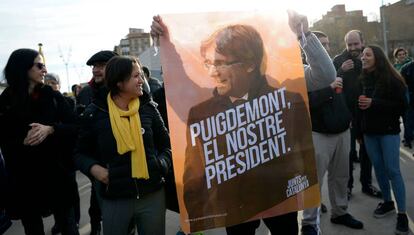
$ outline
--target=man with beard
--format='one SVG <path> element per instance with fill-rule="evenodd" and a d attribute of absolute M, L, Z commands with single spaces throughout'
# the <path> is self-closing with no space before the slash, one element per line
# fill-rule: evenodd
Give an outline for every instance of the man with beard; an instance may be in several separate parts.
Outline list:
<path fill-rule="evenodd" d="M 355 119 L 355 106 L 357 99 L 357 89 L 358 79 L 362 71 L 362 66 L 361 57 L 364 44 L 362 33 L 358 30 L 351 30 L 346 34 L 344 39 L 345 41 L 346 49 L 340 54 L 335 57 L 333 61 L 335 67 L 337 71 L 337 76 L 342 77 L 343 81 L 343 90 L 348 107 L 352 114 L 354 121 Z M 372 165 L 366 152 L 364 143 L 361 140 L 359 154 L 359 159 L 361 168 L 360 179 L 362 186 L 362 192 L 370 196 L 381 198 L 382 196 L 380 191 L 372 185 Z M 355 129 L 351 127 L 351 137 L 350 164 L 349 166 L 350 176 L 348 183 L 348 198 L 350 198 L 353 186 L 353 160 L 357 159 Z"/>
<path fill-rule="evenodd" d="M 91 80 L 89 81 L 87 86 L 82 89 L 79 94 L 79 104 L 84 108 L 89 105 L 92 101 L 95 94 L 99 88 L 103 86 L 104 77 L 104 73 L 107 61 L 118 54 L 108 50 L 104 50 L 96 53 L 86 62 L 87 65 L 92 67 L 92 72 L 93 76 Z"/>
<path fill-rule="evenodd" d="M 118 54 L 108 50 L 104 50 L 96 53 L 86 62 L 87 65 L 92 67 L 92 72 L 93 76 L 86 87 L 83 88 L 79 94 L 79 101 L 81 108 L 80 113 L 93 101 L 95 95 L 102 86 L 103 88 L 104 82 L 106 63 L 112 58 Z M 100 208 L 97 200 L 95 191 L 94 186 L 91 191 L 90 206 L 88 211 L 91 221 L 91 235 L 100 234 L 102 217 Z"/>

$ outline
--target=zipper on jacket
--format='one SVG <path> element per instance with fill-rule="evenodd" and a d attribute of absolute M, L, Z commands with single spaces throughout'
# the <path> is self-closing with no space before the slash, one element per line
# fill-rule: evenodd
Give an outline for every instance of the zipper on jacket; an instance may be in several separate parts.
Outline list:
<path fill-rule="evenodd" d="M 139 192 L 137 184 L 137 180 L 135 178 L 134 181 L 136 189 L 137 195 L 137 199 L 141 198 L 139 196 Z"/>

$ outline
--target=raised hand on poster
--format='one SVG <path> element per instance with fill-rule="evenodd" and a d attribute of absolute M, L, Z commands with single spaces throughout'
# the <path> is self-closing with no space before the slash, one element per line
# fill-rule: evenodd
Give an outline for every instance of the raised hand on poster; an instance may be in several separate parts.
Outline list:
<path fill-rule="evenodd" d="M 319 205 L 317 178 L 311 134 L 311 125 L 303 96 L 306 95 L 303 66 L 299 57 L 299 48 L 287 23 L 285 11 L 271 16 L 255 12 L 242 12 L 230 13 L 226 12 L 166 15 L 154 17 L 151 28 L 151 37 L 160 39 L 162 51 L 160 55 L 165 77 L 165 81 L 172 149 L 174 156 L 174 169 L 180 208 L 182 228 L 186 233 L 226 226 L 230 226 L 254 219 L 266 218 Z M 300 25 L 298 32 L 301 36 L 304 17 L 294 13 L 289 15 L 293 25 Z M 286 81 L 297 81 L 294 85 L 282 85 Z M 190 19 L 194 27 L 188 28 Z M 170 32 L 166 36 L 167 25 Z M 305 31 L 309 28 L 305 23 Z"/>
<path fill-rule="evenodd" d="M 307 34 L 305 33 L 309 32 L 308 20 L 306 16 L 298 14 L 297 12 L 292 10 L 288 10 L 288 19 L 289 25 L 291 29 L 297 36 L 298 37 L 302 36 L 302 33 Z"/>
<path fill-rule="evenodd" d="M 153 20 L 151 25 L 151 29 L 150 33 L 152 38 L 153 38 L 154 42 L 158 42 L 159 37 L 162 36 L 166 37 L 168 39 L 169 36 L 168 29 L 163 22 L 160 16 L 158 15 L 154 16 L 153 15 Z M 160 45 L 155 45 L 158 46 Z"/>

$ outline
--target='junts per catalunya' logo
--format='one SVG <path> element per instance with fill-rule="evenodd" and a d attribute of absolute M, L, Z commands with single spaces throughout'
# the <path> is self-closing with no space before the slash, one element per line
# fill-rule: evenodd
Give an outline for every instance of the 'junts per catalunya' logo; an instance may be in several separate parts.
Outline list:
<path fill-rule="evenodd" d="M 298 193 L 304 190 L 309 187 L 309 182 L 307 178 L 307 176 L 298 175 L 288 181 L 287 189 L 286 191 L 287 197 L 289 197 L 293 196 Z"/>

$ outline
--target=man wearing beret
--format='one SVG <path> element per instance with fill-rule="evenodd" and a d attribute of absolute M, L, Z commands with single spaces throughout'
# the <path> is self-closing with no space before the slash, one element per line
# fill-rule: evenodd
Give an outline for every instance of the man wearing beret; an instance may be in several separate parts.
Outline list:
<path fill-rule="evenodd" d="M 104 85 L 104 82 L 106 63 L 113 57 L 118 55 L 116 53 L 108 50 L 104 50 L 96 53 L 86 62 L 87 65 L 92 67 L 92 78 L 84 88 L 80 91 L 79 96 L 79 106 L 84 108 L 80 108 L 80 114 L 93 100 L 99 89 Z M 90 207 L 88 211 L 91 221 L 91 235 L 100 234 L 102 217 L 100 208 L 97 199 L 96 195 L 95 190 L 92 183 L 91 197 L 90 200 Z"/>
<path fill-rule="evenodd" d="M 89 105 L 92 101 L 94 96 L 98 90 L 103 84 L 104 80 L 106 63 L 113 57 L 118 55 L 114 51 L 104 50 L 96 53 L 86 62 L 87 65 L 92 67 L 92 71 L 93 77 L 88 83 L 88 85 L 83 88 L 79 94 L 79 105 L 84 108 L 81 111 Z"/>

